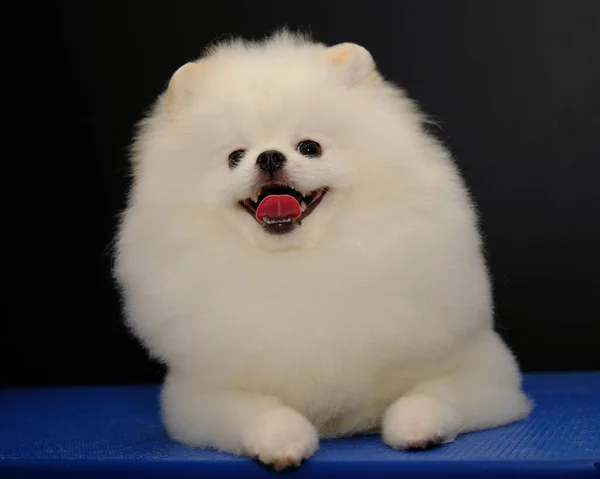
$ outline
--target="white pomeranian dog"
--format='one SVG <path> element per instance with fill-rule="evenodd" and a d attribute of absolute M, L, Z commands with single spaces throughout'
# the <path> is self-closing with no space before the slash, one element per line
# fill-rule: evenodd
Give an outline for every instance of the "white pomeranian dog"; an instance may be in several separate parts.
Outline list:
<path fill-rule="evenodd" d="M 319 439 L 381 432 L 385 443 L 396 449 L 423 448 L 450 441 L 461 433 L 507 424 L 525 417 L 532 406 L 521 390 L 521 378 L 515 358 L 494 330 L 491 293 L 474 206 L 448 151 L 424 130 L 425 118 L 403 92 L 381 77 L 368 50 L 350 42 L 330 47 L 281 31 L 262 42 L 231 41 L 212 47 L 205 56 L 178 69 L 139 130 L 133 149 L 133 186 L 116 241 L 116 276 L 122 289 L 128 324 L 152 355 L 169 366 L 162 394 L 163 420 L 172 439 L 253 457 L 278 469 L 296 466 L 317 451 Z"/>

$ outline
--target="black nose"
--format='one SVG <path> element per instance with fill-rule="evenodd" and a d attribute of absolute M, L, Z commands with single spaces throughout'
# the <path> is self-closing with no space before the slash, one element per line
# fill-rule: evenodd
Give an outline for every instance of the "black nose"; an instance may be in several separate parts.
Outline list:
<path fill-rule="evenodd" d="M 260 169 L 267 173 L 272 174 L 283 168 L 286 161 L 286 157 L 278 151 L 274 150 L 269 150 L 261 153 L 257 158 L 256 162 Z"/>

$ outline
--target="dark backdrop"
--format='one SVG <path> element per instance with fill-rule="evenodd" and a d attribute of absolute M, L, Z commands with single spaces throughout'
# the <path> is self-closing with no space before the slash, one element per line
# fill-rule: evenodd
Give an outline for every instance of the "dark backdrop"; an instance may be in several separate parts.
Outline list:
<path fill-rule="evenodd" d="M 0 348 L 3 385 L 113 383 L 158 380 L 163 371 L 149 360 L 121 323 L 119 300 L 111 282 L 109 248 L 118 211 L 123 207 L 127 180 L 126 148 L 135 123 L 179 65 L 197 56 L 208 42 L 231 33 L 259 37 L 284 24 L 312 31 L 317 39 L 329 43 L 352 41 L 368 47 L 385 75 L 404 86 L 443 127 L 438 133 L 454 153 L 479 205 L 494 284 L 498 326 L 527 370 L 600 369 L 597 256 L 600 233 L 600 2 L 596 0 L 451 1 L 210 1 L 89 0 L 14 4 L 4 19 L 10 35 L 5 73 L 11 85 L 4 92 L 5 104 L 12 106 L 4 161 L 22 168 L 21 176 L 3 175 L 5 190 L 14 189 L 7 209 L 17 220 L 10 235 L 17 247 L 4 252 L 17 266 L 9 276 Z"/>

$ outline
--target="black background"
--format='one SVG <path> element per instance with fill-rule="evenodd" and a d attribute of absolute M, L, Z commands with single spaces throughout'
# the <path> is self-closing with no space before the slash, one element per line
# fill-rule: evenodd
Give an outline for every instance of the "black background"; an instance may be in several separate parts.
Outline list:
<path fill-rule="evenodd" d="M 517 354 L 525 370 L 600 369 L 600 316 L 598 311 L 600 222 L 600 4 L 598 0 L 451 1 L 206 1 L 90 1 L 22 3 L 6 12 L 5 29 L 10 33 L 4 72 L 10 83 L 4 94 L 10 126 L 4 160 L 22 170 L 16 177 L 4 172 L 4 189 L 13 191 L 7 210 L 15 220 L 9 236 L 16 244 L 4 254 L 17 266 L 5 274 L 5 313 L 0 344 L 3 385 L 89 384 L 153 381 L 161 379 L 161 367 L 151 362 L 122 324 L 119 301 L 110 276 L 110 244 L 128 184 L 126 150 L 135 124 L 178 66 L 198 56 L 207 43 L 232 33 L 258 38 L 283 25 L 310 30 L 317 39 L 330 44 L 345 41 L 358 42 L 370 50 L 384 75 L 405 87 L 442 126 L 438 133 L 453 151 L 479 206 L 495 291 L 498 327 Z"/>

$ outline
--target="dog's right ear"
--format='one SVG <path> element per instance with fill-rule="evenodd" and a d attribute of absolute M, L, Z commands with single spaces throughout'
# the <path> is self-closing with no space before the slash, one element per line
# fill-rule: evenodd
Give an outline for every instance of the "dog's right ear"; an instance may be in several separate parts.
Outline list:
<path fill-rule="evenodd" d="M 167 90 L 166 98 L 168 105 L 172 108 L 177 108 L 189 103 L 193 97 L 194 93 L 198 86 L 199 79 L 202 74 L 203 66 L 199 63 L 193 62 L 189 62 L 179 68 L 173 75 L 170 80 Z"/>

